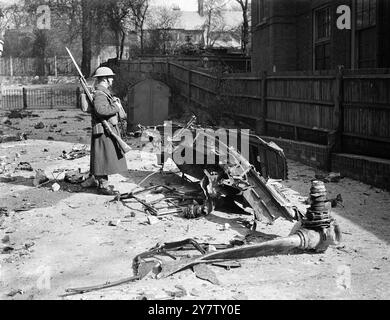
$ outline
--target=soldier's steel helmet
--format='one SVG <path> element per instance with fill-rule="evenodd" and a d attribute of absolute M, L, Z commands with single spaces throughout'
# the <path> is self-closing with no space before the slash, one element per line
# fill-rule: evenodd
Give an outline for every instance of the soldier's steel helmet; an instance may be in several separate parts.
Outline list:
<path fill-rule="evenodd" d="M 115 75 L 111 69 L 107 67 L 99 67 L 96 71 L 94 76 L 92 76 L 96 78 L 101 77 L 106 77 L 115 76 Z"/>

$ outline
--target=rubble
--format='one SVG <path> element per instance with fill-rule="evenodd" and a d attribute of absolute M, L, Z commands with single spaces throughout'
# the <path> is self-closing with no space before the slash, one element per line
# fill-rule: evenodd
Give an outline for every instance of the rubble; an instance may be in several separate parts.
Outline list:
<path fill-rule="evenodd" d="M 198 278 L 202 280 L 208 281 L 213 284 L 215 285 L 219 285 L 221 284 L 216 275 L 214 271 L 210 269 L 207 265 L 203 264 L 199 264 L 192 267 L 192 268 L 197 278 Z"/>
<path fill-rule="evenodd" d="M 26 162 L 20 162 L 15 170 L 26 171 L 34 171 L 34 170 L 30 163 Z"/>
<path fill-rule="evenodd" d="M 7 117 L 10 119 L 23 119 L 28 117 L 37 118 L 40 116 L 35 114 L 31 111 L 21 110 L 12 110 L 11 112 L 7 114 Z"/>
<path fill-rule="evenodd" d="M 326 174 L 317 173 L 315 176 L 315 179 L 326 183 L 337 183 L 343 178 L 340 173 L 336 173 L 333 172 Z"/>
<path fill-rule="evenodd" d="M 27 140 L 28 138 L 26 133 L 16 133 L 18 134 L 6 135 L 1 134 L 0 137 L 0 143 L 13 142 L 17 142 Z"/>
<path fill-rule="evenodd" d="M 205 131 L 200 139 L 195 130 L 200 128 L 195 126 L 196 118 L 194 115 L 189 122 L 183 126 L 177 125 L 178 133 L 167 142 L 161 141 L 161 154 L 157 155 L 160 164 L 164 165 L 162 159 L 166 159 L 165 154 L 169 150 L 173 152 L 168 154 L 169 158 L 177 152 L 181 152 L 184 145 L 179 134 L 183 129 L 191 130 L 196 138 L 194 142 L 190 147 L 194 151 L 204 150 L 203 158 L 208 158 L 210 153 L 216 160 L 215 165 L 178 163 L 176 164 L 183 174 L 187 174 L 200 180 L 204 196 L 202 200 L 183 209 L 183 215 L 190 219 L 198 218 L 210 214 L 223 199 L 243 203 L 248 203 L 254 211 L 255 222 L 265 220 L 272 224 L 276 219 L 282 217 L 290 221 L 299 220 L 304 216 L 304 212 L 293 203 L 287 199 L 270 178 L 277 179 L 287 179 L 287 164 L 283 150 L 273 143 L 267 143 L 257 136 L 251 134 L 247 136 L 251 148 L 258 151 L 252 153 L 249 160 L 244 158 L 239 151 L 218 140 L 218 145 L 225 147 L 217 152 L 214 148 L 205 148 L 203 138 L 216 139 Z M 154 139 L 151 133 L 157 130 L 164 130 L 163 126 L 148 129 L 141 127 L 150 138 Z M 228 159 L 227 163 L 219 164 L 221 158 Z M 265 162 L 265 158 L 275 160 Z M 199 143 L 201 147 L 197 148 Z M 176 157 L 172 156 L 174 161 Z"/>
<path fill-rule="evenodd" d="M 61 188 L 61 187 L 58 183 L 54 183 L 51 188 L 53 192 L 58 192 Z"/>
<path fill-rule="evenodd" d="M 13 251 L 16 250 L 12 247 L 8 246 L 4 246 L 1 250 L 1 254 L 9 254 Z"/>
<path fill-rule="evenodd" d="M 22 295 L 24 294 L 24 291 L 21 289 L 15 289 L 17 290 L 13 290 L 8 293 L 7 296 L 12 297 L 13 297 L 19 294 Z"/>
<path fill-rule="evenodd" d="M 36 175 L 33 181 L 33 185 L 36 187 L 40 187 L 45 184 L 49 182 L 50 180 L 46 175 L 43 170 L 39 169 L 37 170 L 36 171 Z"/>
<path fill-rule="evenodd" d="M 3 237 L 2 242 L 3 243 L 5 244 L 10 242 L 10 238 L 9 235 L 7 235 Z"/>
<path fill-rule="evenodd" d="M 33 127 L 36 129 L 44 129 L 45 127 L 44 123 L 42 122 L 40 122 Z"/>
<path fill-rule="evenodd" d="M 330 209 L 327 205 L 327 193 L 324 183 L 320 181 L 313 181 L 310 191 L 311 204 L 306 213 L 299 221 L 288 237 L 274 239 L 259 243 L 251 244 L 236 239 L 226 246 L 206 244 L 201 244 L 192 239 L 169 243 L 160 243 L 148 251 L 137 255 L 133 260 L 133 269 L 134 275 L 130 281 L 141 280 L 153 269 L 158 270 L 157 279 L 165 278 L 187 269 L 191 267 L 197 277 L 215 284 L 220 283 L 213 271 L 205 265 L 209 264 L 226 268 L 237 267 L 236 260 L 267 256 L 286 254 L 298 251 L 323 253 L 331 246 L 338 246 L 341 240 L 341 231 L 339 226 L 331 215 Z M 190 250 L 189 245 L 201 254 L 188 258 L 177 259 L 171 252 L 181 250 Z M 82 289 L 68 289 L 66 292 L 81 293 L 86 291 Z M 170 257 L 173 261 L 169 262 L 162 260 L 160 256 Z M 102 289 L 105 285 L 88 288 L 93 290 Z M 130 280 L 126 279 L 115 283 L 122 284 Z M 223 229 L 230 230 L 230 225 L 226 224 Z M 126 196 L 134 198 L 134 193 Z M 127 198 L 122 195 L 117 197 L 117 201 L 122 197 Z M 148 215 L 148 219 L 156 218 Z"/>
<path fill-rule="evenodd" d="M 82 158 L 89 155 L 90 153 L 88 149 L 90 147 L 87 145 L 83 145 L 85 146 L 74 146 L 72 150 L 69 153 L 65 151 L 62 152 L 62 158 L 65 159 L 69 160 L 73 160 L 77 159 Z"/>
<path fill-rule="evenodd" d="M 65 173 L 64 181 L 73 184 L 81 184 L 85 182 L 89 177 L 89 173 L 81 173 L 81 172 L 80 168 L 79 170 L 75 170 L 69 171 Z"/>

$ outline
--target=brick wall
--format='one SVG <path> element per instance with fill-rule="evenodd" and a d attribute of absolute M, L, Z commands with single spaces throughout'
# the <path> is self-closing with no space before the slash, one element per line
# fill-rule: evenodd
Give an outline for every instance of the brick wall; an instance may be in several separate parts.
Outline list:
<path fill-rule="evenodd" d="M 330 6 L 332 18 L 331 23 L 331 69 L 335 69 L 339 65 L 343 65 L 348 69 L 351 65 L 351 31 L 347 30 L 338 30 L 336 26 L 337 15 L 336 10 L 340 4 L 350 5 L 351 0 L 336 0 L 332 1 L 324 0 L 276 0 L 267 2 L 269 7 L 267 20 L 259 25 L 255 23 L 253 27 L 252 62 L 252 70 L 256 72 L 265 70 L 271 72 L 276 65 L 276 71 L 304 71 L 313 69 L 313 10 L 326 5 Z M 255 15 L 257 10 L 253 10 Z M 252 21 L 256 21 L 254 16 Z"/>
<path fill-rule="evenodd" d="M 386 160 L 368 157 L 354 155 L 340 154 L 333 154 L 331 158 L 332 167 L 332 171 L 339 172 L 344 176 L 355 179 L 374 186 L 390 190 L 390 160 Z"/>
<path fill-rule="evenodd" d="M 287 158 L 297 161 L 315 168 L 335 172 L 340 172 L 342 176 L 348 177 L 381 188 L 390 190 L 390 160 L 347 154 L 331 154 L 330 147 L 313 144 L 271 137 L 261 137 L 267 141 L 272 141 L 282 148 Z"/>
<path fill-rule="evenodd" d="M 272 141 L 282 148 L 287 158 L 303 163 L 310 166 L 324 170 L 329 170 L 330 156 L 330 147 L 324 146 L 303 142 L 271 137 L 261 137 L 267 141 Z"/>

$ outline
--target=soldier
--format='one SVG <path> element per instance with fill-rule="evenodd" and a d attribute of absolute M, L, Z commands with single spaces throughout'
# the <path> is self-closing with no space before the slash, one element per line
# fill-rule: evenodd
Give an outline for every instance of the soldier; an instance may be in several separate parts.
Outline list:
<path fill-rule="evenodd" d="M 107 134 L 102 125 L 102 120 L 107 120 L 113 131 L 120 136 L 119 123 L 119 114 L 124 111 L 118 104 L 117 98 L 114 98 L 110 90 L 112 86 L 115 75 L 111 69 L 106 67 L 101 67 L 96 70 L 94 77 L 97 81 L 94 98 L 94 107 L 92 113 L 92 131 L 91 146 L 90 169 L 91 178 L 84 183 L 84 187 L 89 187 L 93 185 L 97 186 L 99 193 L 105 195 L 116 195 L 113 186 L 109 186 L 108 181 L 108 176 L 114 174 L 121 173 L 127 171 L 127 164 L 125 156 L 118 146 L 115 140 Z"/>

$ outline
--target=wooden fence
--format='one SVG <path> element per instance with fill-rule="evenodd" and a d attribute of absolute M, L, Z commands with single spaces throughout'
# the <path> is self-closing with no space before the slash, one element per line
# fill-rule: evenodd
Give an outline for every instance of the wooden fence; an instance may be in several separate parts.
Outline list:
<path fill-rule="evenodd" d="M 43 109 L 66 108 L 74 108 L 78 107 L 78 100 L 79 90 L 74 87 L 57 87 L 53 86 L 49 87 L 40 86 L 39 88 L 26 88 L 4 89 L 2 90 L 0 99 L 1 109 L 6 110 L 33 109 Z"/>
<path fill-rule="evenodd" d="M 123 61 L 119 62 L 121 72 L 164 73 L 171 85 L 188 101 L 210 109 L 219 107 L 221 111 L 247 120 L 259 135 L 277 137 L 329 146 L 333 151 L 365 155 L 390 159 L 390 75 L 389 70 L 371 72 L 362 70 L 357 71 L 343 70 L 329 72 L 253 74 L 223 74 L 218 76 L 195 70 L 174 62 L 145 59 L 135 62 Z"/>

